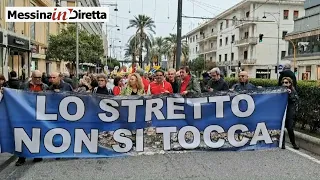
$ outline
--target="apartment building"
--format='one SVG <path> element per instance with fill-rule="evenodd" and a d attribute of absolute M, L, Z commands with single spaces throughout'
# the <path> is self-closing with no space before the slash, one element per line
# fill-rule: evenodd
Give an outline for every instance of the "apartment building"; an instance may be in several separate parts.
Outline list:
<path fill-rule="evenodd" d="M 289 45 L 288 50 L 289 54 L 286 58 L 294 62 L 295 67 L 297 67 L 298 79 L 307 80 L 320 80 L 320 0 L 307 0 L 304 5 L 305 11 L 305 16 L 299 18 L 294 21 L 294 30 L 287 35 L 285 39 L 289 41 Z M 293 57 L 295 53 L 295 58 Z"/>
<path fill-rule="evenodd" d="M 47 60 L 45 54 L 48 46 L 49 34 L 57 34 L 60 30 L 60 23 L 42 23 L 12 22 L 5 22 L 5 7 L 21 7 L 25 6 L 29 7 L 36 6 L 56 6 L 56 0 L 0 0 L 0 44 L 2 45 L 0 51 L 0 73 L 8 77 L 8 73 L 13 70 L 16 71 L 20 78 L 25 78 L 29 77 L 32 70 L 38 69 L 44 72 L 59 71 L 65 71 L 64 66 L 60 64 L 65 62 L 53 61 Z"/>
<path fill-rule="evenodd" d="M 217 64 L 227 76 L 234 76 L 240 61 L 242 70 L 246 70 L 251 78 L 276 78 L 276 73 L 278 38 L 278 22 L 279 24 L 279 35 L 280 39 L 279 58 L 287 56 L 287 51 L 288 43 L 283 39 L 287 32 L 293 31 L 293 20 L 300 17 L 304 16 L 303 0 L 268 0 L 244 0 L 237 4 L 208 21 L 185 35 L 189 44 L 190 59 L 202 56 L 207 60 L 215 61 Z M 263 33 L 263 40 L 259 42 L 259 35 Z M 280 65 L 289 61 L 280 60 Z"/>

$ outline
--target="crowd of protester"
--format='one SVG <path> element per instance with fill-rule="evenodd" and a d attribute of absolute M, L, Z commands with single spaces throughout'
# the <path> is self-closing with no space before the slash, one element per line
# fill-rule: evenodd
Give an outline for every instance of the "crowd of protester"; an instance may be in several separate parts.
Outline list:
<path fill-rule="evenodd" d="M 203 79 L 200 83 L 197 77 L 192 74 L 187 66 L 184 66 L 177 71 L 174 69 L 170 69 L 166 72 L 161 70 L 157 70 L 153 73 L 144 72 L 143 70 L 139 69 L 134 73 L 126 74 L 122 76 L 112 75 L 108 76 L 104 74 L 84 74 L 78 82 L 75 76 L 68 73 L 62 73 L 53 72 L 48 76 L 38 70 L 33 71 L 30 79 L 25 82 L 18 80 L 16 71 L 10 72 L 9 79 L 7 82 L 4 76 L 0 74 L 0 88 L 6 87 L 16 89 L 20 89 L 35 92 L 45 91 L 62 92 L 68 92 L 89 93 L 119 96 L 142 95 L 153 95 L 178 93 L 182 95 L 195 94 L 218 91 L 239 90 L 251 90 L 258 88 L 249 82 L 248 72 L 244 71 L 239 72 L 238 77 L 238 83 L 234 84 L 230 90 L 228 84 L 221 73 L 219 68 L 214 68 L 208 72 L 202 73 Z M 289 137 L 292 144 L 295 149 L 299 149 L 295 142 L 293 127 L 294 117 L 296 110 L 295 108 L 298 100 L 298 96 L 295 88 L 296 80 L 290 71 L 290 65 L 285 65 L 286 69 L 279 80 L 279 85 L 286 87 L 289 95 L 285 126 L 287 128 Z M 20 166 L 24 164 L 26 160 L 22 157 L 20 157 L 15 165 Z M 43 159 L 35 158 L 33 162 L 38 162 Z M 282 148 L 285 149 L 284 142 Z"/>

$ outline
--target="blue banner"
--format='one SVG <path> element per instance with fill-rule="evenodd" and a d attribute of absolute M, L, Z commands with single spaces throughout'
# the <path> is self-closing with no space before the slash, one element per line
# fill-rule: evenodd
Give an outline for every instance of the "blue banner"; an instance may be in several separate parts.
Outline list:
<path fill-rule="evenodd" d="M 6 88 L 0 104 L 0 139 L 1 151 L 10 153 L 25 157 L 64 158 L 87 157 L 109 157 L 135 155 L 153 153 L 163 153 L 167 151 L 192 150 L 253 150 L 279 147 L 283 131 L 283 125 L 288 96 L 286 91 L 282 88 L 272 89 L 262 89 L 249 92 L 222 92 L 185 97 L 179 95 L 157 96 L 99 96 L 88 94 L 64 93 L 35 93 L 9 89 Z"/>

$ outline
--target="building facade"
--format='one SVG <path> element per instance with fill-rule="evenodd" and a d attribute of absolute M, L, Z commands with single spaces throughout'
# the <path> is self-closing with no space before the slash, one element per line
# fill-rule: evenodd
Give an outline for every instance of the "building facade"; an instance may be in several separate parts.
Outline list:
<path fill-rule="evenodd" d="M 300 18 L 296 19 L 294 23 L 294 31 L 288 34 L 285 39 L 290 42 L 288 49 L 289 54 L 286 58 L 292 61 L 297 68 L 298 74 L 298 79 L 303 80 L 320 80 L 320 0 L 307 0 L 304 5 L 305 11 L 305 16 Z M 293 57 L 295 53 L 295 58 Z"/>
<path fill-rule="evenodd" d="M 297 0 L 293 1 L 289 0 L 271 0 L 267 1 L 263 0 L 244 0 L 193 30 L 186 35 L 190 48 L 190 57 L 202 56 L 207 60 L 214 61 L 222 70 L 227 76 L 234 76 L 240 61 L 242 70 L 246 70 L 251 78 L 276 78 L 276 75 L 278 35 L 277 29 L 279 23 L 279 37 L 280 41 L 279 46 L 279 58 L 287 56 L 287 51 L 288 43 L 283 39 L 287 32 L 293 31 L 293 20 L 304 15 L 303 0 Z M 263 39 L 259 43 L 259 35 L 263 33 Z M 288 62 L 283 60 L 279 60 L 279 65 Z"/>
<path fill-rule="evenodd" d="M 38 69 L 44 72 L 50 73 L 52 71 L 56 71 L 60 72 L 65 70 L 61 64 L 62 62 L 47 60 L 45 54 L 48 46 L 49 34 L 57 34 L 60 30 L 60 23 L 45 23 L 39 22 L 35 23 L 21 22 L 5 22 L 5 7 L 16 6 L 16 7 L 47 6 L 56 6 L 56 0 L 0 0 L 0 39 L 1 43 L 0 56 L 0 74 L 2 74 L 8 79 L 8 73 L 13 70 L 17 72 L 19 78 L 24 79 L 30 76 L 30 72 L 33 70 Z"/>

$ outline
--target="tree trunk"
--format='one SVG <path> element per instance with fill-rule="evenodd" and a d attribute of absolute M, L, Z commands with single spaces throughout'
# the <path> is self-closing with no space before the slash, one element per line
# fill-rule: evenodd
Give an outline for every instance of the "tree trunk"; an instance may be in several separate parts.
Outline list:
<path fill-rule="evenodd" d="M 140 68 L 142 68 L 143 56 L 142 58 L 143 46 L 143 33 L 141 29 L 140 36 L 140 49 L 139 60 Z"/>

